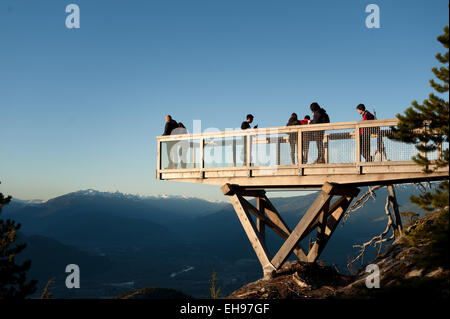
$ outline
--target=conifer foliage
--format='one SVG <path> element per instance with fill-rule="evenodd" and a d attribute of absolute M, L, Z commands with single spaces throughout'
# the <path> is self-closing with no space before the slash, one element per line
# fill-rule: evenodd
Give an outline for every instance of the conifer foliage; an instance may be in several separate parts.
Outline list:
<path fill-rule="evenodd" d="M 448 99 L 449 83 L 449 26 L 444 26 L 444 34 L 440 35 L 437 39 L 444 47 L 446 53 L 438 53 L 435 57 L 441 63 L 441 67 L 433 67 L 432 70 L 437 79 L 431 79 L 430 84 L 437 93 L 431 93 L 428 98 L 421 105 L 416 101 L 412 101 L 412 106 L 405 110 L 404 114 L 396 114 L 399 122 L 397 127 L 392 128 L 393 134 L 390 138 L 409 143 L 414 144 L 420 154 L 413 157 L 414 161 L 424 167 L 424 172 L 429 173 L 435 169 L 441 167 L 445 167 L 449 165 L 449 151 L 448 147 L 449 137 L 449 103 Z M 438 187 L 432 192 L 428 192 L 420 196 L 412 196 L 411 201 L 426 210 L 431 211 L 435 209 L 448 207 L 449 195 L 449 180 L 440 183 Z M 438 158 L 430 159 L 429 153 L 438 151 Z M 442 149 L 443 142 L 446 148 Z"/>
<path fill-rule="evenodd" d="M 15 243 L 17 231 L 19 230 L 21 225 L 10 219 L 3 220 L 1 214 L 2 207 L 10 202 L 11 196 L 4 197 L 4 195 L 0 192 L 0 299 L 11 298 L 24 298 L 34 293 L 36 289 L 36 285 L 37 281 L 33 280 L 27 283 L 26 280 L 26 273 L 29 269 L 32 261 L 28 260 L 21 264 L 17 264 L 15 261 L 15 256 L 24 250 L 27 244 L 19 244 Z"/>

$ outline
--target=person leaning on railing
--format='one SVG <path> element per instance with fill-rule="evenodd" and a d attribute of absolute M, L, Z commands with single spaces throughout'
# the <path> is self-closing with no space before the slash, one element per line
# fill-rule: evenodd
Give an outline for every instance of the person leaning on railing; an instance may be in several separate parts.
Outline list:
<path fill-rule="evenodd" d="M 297 133 L 289 133 L 289 140 L 291 151 L 291 160 L 293 165 L 297 164 L 295 158 L 297 145 L 298 135 Z M 301 122 L 299 121 L 296 113 L 292 113 L 290 117 L 286 126 L 290 126 L 301 125 Z"/>
<path fill-rule="evenodd" d="M 180 162 L 180 168 L 186 168 L 187 164 L 187 158 L 189 147 L 189 140 L 185 139 L 181 139 L 183 140 L 178 141 L 175 147 L 178 149 L 177 155 L 179 156 Z M 171 134 L 173 135 L 177 135 L 186 134 L 188 133 L 186 128 L 182 122 L 178 122 L 177 127 L 173 130 Z"/>
<path fill-rule="evenodd" d="M 177 142 L 175 141 L 168 141 L 166 142 L 168 161 L 169 163 L 167 168 L 165 169 L 170 169 L 174 168 L 177 164 L 178 158 L 177 152 L 172 152 L 173 147 L 174 147 Z M 171 115 L 166 115 L 165 120 L 166 122 L 163 134 L 164 136 L 171 135 L 173 130 L 177 128 L 178 127 L 178 123 L 174 120 L 172 119 Z"/>

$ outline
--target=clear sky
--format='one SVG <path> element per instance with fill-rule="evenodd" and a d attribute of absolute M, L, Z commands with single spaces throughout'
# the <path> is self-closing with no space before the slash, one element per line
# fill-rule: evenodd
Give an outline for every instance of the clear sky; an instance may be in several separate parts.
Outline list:
<path fill-rule="evenodd" d="M 156 136 L 162 134 L 165 114 L 169 113 L 192 129 L 193 119 L 202 119 L 202 127 L 230 128 L 239 126 L 246 113 L 253 113 L 260 127 L 283 126 L 293 111 L 302 116 L 308 113 L 311 102 L 316 101 L 327 110 L 333 122 L 360 120 L 354 106 L 362 102 L 371 110 L 375 109 L 379 118 L 391 118 L 408 107 L 413 100 L 423 101 L 432 90 L 427 81 L 433 77 L 430 68 L 438 64 L 434 56 L 443 49 L 436 39 L 448 21 L 448 0 L 376 0 L 316 1 L 284 0 L 78 0 L 46 0 L 38 1 L 0 0 L 0 191 L 21 199 L 46 199 L 76 190 L 89 188 L 145 195 L 174 194 L 216 199 L 223 198 L 218 187 L 159 181 L 155 180 L 156 158 Z M 374 3 L 380 7 L 381 29 L 369 29 L 365 27 L 366 5 Z M 66 5 L 76 3 L 80 9 L 80 29 L 66 29 Z"/>

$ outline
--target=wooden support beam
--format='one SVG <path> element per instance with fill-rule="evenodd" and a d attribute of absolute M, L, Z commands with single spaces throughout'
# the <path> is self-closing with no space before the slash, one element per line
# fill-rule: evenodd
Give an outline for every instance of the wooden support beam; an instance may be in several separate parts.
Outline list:
<path fill-rule="evenodd" d="M 229 195 L 234 208 L 252 246 L 263 268 L 264 276 L 269 275 L 275 270 L 280 268 L 293 251 L 302 262 L 315 262 L 322 252 L 352 200 L 359 192 L 359 188 L 343 186 L 337 184 L 325 183 L 321 192 L 292 232 L 283 220 L 277 210 L 267 197 L 264 191 L 254 190 L 247 190 L 236 185 L 227 184 L 222 187 L 223 193 Z M 265 229 L 266 225 L 286 241 L 283 244 L 271 261 L 265 240 Z M 306 255 L 300 243 L 314 228 L 318 227 L 316 240 Z M 256 207 L 243 197 L 243 195 L 255 195 Z M 346 194 L 331 204 L 331 200 L 336 194 Z M 256 215 L 256 225 L 252 218 L 250 214 Z"/>
<path fill-rule="evenodd" d="M 290 235 L 291 231 L 287 224 L 283 220 L 277 210 L 266 196 L 261 199 L 265 201 L 265 212 L 271 221 L 283 231 L 286 235 L 279 234 L 282 238 L 286 240 Z M 294 252 L 300 261 L 305 262 L 307 261 L 307 257 L 305 253 L 303 248 L 299 242 L 294 248 Z"/>
<path fill-rule="evenodd" d="M 226 195 L 230 196 L 235 194 L 239 187 L 238 185 L 226 183 L 221 188 L 222 191 L 224 195 Z"/>
<path fill-rule="evenodd" d="M 389 203 L 393 210 L 395 219 L 395 227 L 399 234 L 402 234 L 402 223 L 400 214 L 397 200 L 395 190 L 393 185 L 388 185 L 387 187 L 389 194 Z"/>
<path fill-rule="evenodd" d="M 339 201 L 339 206 L 329 215 L 327 220 L 323 224 L 319 235 L 319 231 L 315 242 L 308 254 L 308 262 L 315 262 L 318 258 L 322 252 L 332 235 L 344 214 L 347 209 L 352 201 L 353 197 L 349 196 L 346 197 L 342 196 Z"/>
<path fill-rule="evenodd" d="M 261 264 L 263 269 L 264 275 L 270 274 L 275 268 L 271 263 L 268 256 L 269 256 L 267 249 L 259 233 L 256 228 L 254 223 L 247 209 L 244 204 L 245 199 L 244 199 L 239 195 L 235 194 L 230 196 L 230 199 L 232 204 L 248 238 Z"/>
<path fill-rule="evenodd" d="M 285 261 L 291 253 L 299 241 L 304 238 L 305 232 L 317 217 L 323 209 L 325 205 L 332 195 L 322 191 L 310 207 L 293 231 L 289 237 L 285 242 L 277 253 L 272 260 L 272 265 L 278 269 Z"/>
<path fill-rule="evenodd" d="M 232 195 L 236 193 L 237 193 L 242 196 L 261 197 L 265 196 L 266 191 L 262 190 L 259 190 L 247 189 L 239 187 L 239 185 L 226 183 L 221 188 L 221 189 L 224 195 Z"/>
<path fill-rule="evenodd" d="M 262 239 L 263 244 L 267 247 L 266 245 L 265 226 L 265 220 L 266 220 L 264 211 L 263 206 L 264 206 L 264 202 L 261 201 L 260 197 L 256 197 L 257 210 L 264 219 L 263 218 L 257 217 L 257 229 Z"/>
<path fill-rule="evenodd" d="M 245 208 L 251 213 L 256 216 L 257 220 L 266 225 L 282 238 L 285 240 L 290 237 L 290 231 L 286 228 L 282 229 L 272 220 L 268 217 L 264 215 L 261 211 L 256 208 L 249 202 L 242 198 L 242 202 Z M 306 255 L 301 247 L 302 246 L 297 245 L 294 249 L 294 251 L 299 258 L 300 261 L 307 261 Z M 282 222 L 281 216 L 280 219 Z"/>

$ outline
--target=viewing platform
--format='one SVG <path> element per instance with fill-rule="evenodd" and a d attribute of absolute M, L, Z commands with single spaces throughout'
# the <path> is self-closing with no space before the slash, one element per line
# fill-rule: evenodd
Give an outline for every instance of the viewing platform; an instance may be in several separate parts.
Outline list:
<path fill-rule="evenodd" d="M 402 224 L 393 184 L 429 181 L 448 179 L 449 167 L 428 167 L 434 171 L 429 174 L 423 173 L 423 168 L 411 159 L 418 151 L 414 145 L 396 141 L 389 138 L 398 121 L 394 119 L 377 120 L 278 127 L 164 136 L 157 137 L 158 153 L 156 177 L 161 180 L 206 184 L 220 185 L 223 194 L 229 197 L 238 218 L 260 263 L 265 277 L 270 276 L 283 265 L 293 253 L 301 262 L 313 262 L 317 261 L 354 198 L 359 194 L 361 186 L 386 185 L 389 192 L 388 203 L 393 211 L 393 227 L 397 232 L 402 233 Z M 266 194 L 266 190 L 273 188 L 321 188 L 317 198 L 302 216 L 295 228 L 291 230 Z M 277 252 L 271 253 L 266 244 L 266 228 L 271 229 L 285 241 Z M 450 147 L 447 143 L 442 145 L 433 153 L 426 154 L 431 161 L 438 159 L 443 151 Z M 316 232 L 314 243 L 310 240 L 307 248 L 301 243 Z M 245 197 L 254 197 L 254 204 Z"/>
<path fill-rule="evenodd" d="M 431 174 L 424 174 L 421 167 L 410 159 L 418 153 L 414 145 L 399 142 L 389 139 L 391 127 L 397 125 L 397 119 L 378 120 L 277 127 L 240 130 L 232 130 L 208 133 L 161 136 L 157 137 L 158 148 L 157 179 L 216 185 L 235 184 L 248 188 L 320 188 L 325 182 L 343 184 L 350 184 L 356 187 L 377 184 L 391 184 L 438 180 L 449 175 L 448 167 L 439 169 Z M 437 159 L 439 153 L 427 154 L 429 159 Z M 448 144 L 441 146 L 441 150 L 448 148 Z M 172 163 L 169 159 L 168 149 L 171 153 Z M 321 153 L 322 159 L 316 161 Z"/>

